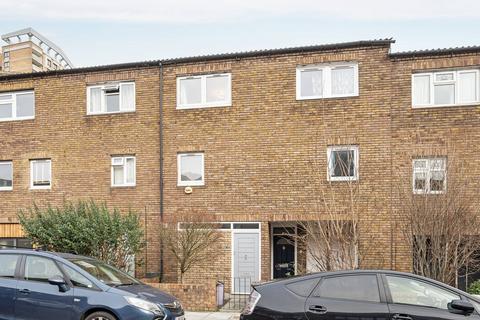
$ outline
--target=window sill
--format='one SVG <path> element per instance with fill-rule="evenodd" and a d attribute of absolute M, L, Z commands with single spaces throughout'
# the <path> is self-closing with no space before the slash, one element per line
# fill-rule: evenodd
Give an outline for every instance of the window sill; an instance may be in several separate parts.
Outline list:
<path fill-rule="evenodd" d="M 135 185 L 111 185 L 111 188 L 114 189 L 119 189 L 134 188 L 136 187 L 136 183 Z"/>
<path fill-rule="evenodd" d="M 0 187 L 0 192 L 4 192 L 7 191 L 5 192 L 12 191 L 13 191 L 13 187 L 2 187 L 1 189 Z"/>
<path fill-rule="evenodd" d="M 297 95 L 296 100 L 299 101 L 318 100 L 330 100 L 337 99 L 354 98 L 359 97 L 359 94 L 355 94 L 351 95 L 333 96 L 325 97 L 321 97 L 317 96 L 313 97 L 298 97 Z"/>
<path fill-rule="evenodd" d="M 339 177 L 331 178 L 333 177 L 329 177 L 326 179 L 330 182 L 355 182 L 359 180 L 358 177 Z"/>
<path fill-rule="evenodd" d="M 0 122 L 7 122 L 18 121 L 33 120 L 36 118 L 34 117 L 25 117 L 21 118 L 12 118 L 4 119 L 0 119 Z"/>
<path fill-rule="evenodd" d="M 128 111 L 123 111 L 111 112 L 93 113 L 89 113 L 87 112 L 86 116 L 105 116 L 112 115 L 123 114 L 127 114 L 136 113 L 136 110 L 130 110 Z"/>
<path fill-rule="evenodd" d="M 416 106 L 412 105 L 412 109 L 426 109 L 445 108 L 454 108 L 469 107 L 480 106 L 480 102 L 477 102 L 473 103 L 469 103 L 457 104 L 437 105 L 422 105 Z"/>
<path fill-rule="evenodd" d="M 51 190 L 51 186 L 47 187 L 30 187 L 30 190 L 33 191 L 49 191 Z"/>
<path fill-rule="evenodd" d="M 177 184 L 177 188 L 195 187 L 205 187 L 205 186 L 204 182 L 203 184 Z"/>
<path fill-rule="evenodd" d="M 185 106 L 181 106 L 177 105 L 176 108 L 176 110 L 183 110 L 198 109 L 217 108 L 225 108 L 232 107 L 232 104 L 230 103 L 226 103 L 228 104 L 210 105 L 199 105 Z"/>

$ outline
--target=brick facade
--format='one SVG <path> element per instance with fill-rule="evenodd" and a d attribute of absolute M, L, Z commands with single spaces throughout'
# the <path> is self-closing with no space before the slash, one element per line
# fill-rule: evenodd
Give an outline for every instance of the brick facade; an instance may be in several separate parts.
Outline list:
<path fill-rule="evenodd" d="M 272 278 L 271 228 L 275 222 L 292 222 L 309 218 L 309 214 L 318 210 L 319 194 L 327 188 L 327 147 L 333 145 L 356 145 L 359 149 L 359 177 L 365 198 L 360 204 L 361 268 L 411 269 L 411 252 L 398 230 L 403 227 L 397 208 L 399 199 L 395 195 L 395 179 L 400 171 L 411 178 L 411 159 L 433 149 L 443 152 L 452 146 L 467 160 L 474 160 L 478 138 L 478 106 L 419 109 L 411 108 L 411 73 L 418 70 L 480 65 L 480 53 L 395 58 L 389 55 L 389 43 L 307 51 L 299 50 L 286 53 L 169 61 L 162 66 L 151 64 L 44 74 L 21 78 L 1 78 L 0 91 L 35 89 L 36 120 L 0 122 L 0 160 L 12 160 L 14 164 L 14 191 L 0 192 L 0 212 L 4 222 L 14 223 L 17 210 L 30 206 L 33 202 L 59 204 L 65 199 L 71 200 L 92 198 L 122 209 L 133 208 L 146 219 L 148 246 L 142 257 L 145 263 L 136 270 L 140 275 L 160 273 L 160 247 L 158 232 L 162 211 L 164 222 L 172 225 L 193 216 L 197 220 L 224 222 L 260 222 L 260 279 L 265 280 Z M 296 101 L 296 66 L 301 65 L 355 60 L 359 67 L 359 96 Z M 232 106 L 181 110 L 176 109 L 177 76 L 227 72 L 232 74 Z M 86 84 L 132 79 L 136 85 L 136 111 L 132 113 L 86 116 Z M 215 250 L 222 250 L 222 257 L 192 270 L 186 277 L 188 283 L 204 279 L 226 279 L 227 287 L 232 273 L 232 233 L 228 230 Z M 177 154 L 181 152 L 203 152 L 205 159 L 205 186 L 193 187 L 191 195 L 177 185 Z M 112 188 L 110 184 L 110 155 L 135 154 L 137 158 L 136 187 Z M 29 158 L 52 158 L 53 186 L 49 191 L 29 191 Z M 176 281 L 178 273 L 171 256 L 165 250 L 163 276 L 166 281 Z M 346 184 L 337 181 L 333 185 L 339 203 L 346 202 Z M 475 178 L 480 174 L 480 169 L 474 169 Z"/>

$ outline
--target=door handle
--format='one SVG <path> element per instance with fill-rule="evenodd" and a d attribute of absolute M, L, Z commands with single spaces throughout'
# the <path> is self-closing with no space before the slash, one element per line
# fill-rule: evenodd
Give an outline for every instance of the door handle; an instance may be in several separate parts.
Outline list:
<path fill-rule="evenodd" d="M 314 313 L 322 314 L 326 314 L 328 309 L 323 306 L 315 305 L 310 305 L 309 308 L 310 311 Z"/>
<path fill-rule="evenodd" d="M 30 294 L 30 290 L 28 289 L 20 289 L 19 292 L 23 294 Z"/>
<path fill-rule="evenodd" d="M 411 316 L 404 314 L 394 314 L 392 317 L 393 320 L 413 320 Z"/>

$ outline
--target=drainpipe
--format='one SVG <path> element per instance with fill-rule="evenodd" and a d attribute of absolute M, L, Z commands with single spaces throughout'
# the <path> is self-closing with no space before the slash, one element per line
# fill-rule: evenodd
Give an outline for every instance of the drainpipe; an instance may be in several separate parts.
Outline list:
<path fill-rule="evenodd" d="M 164 185 L 163 178 L 164 180 L 163 171 L 163 65 L 160 61 L 159 66 L 159 155 L 160 163 L 159 161 L 160 179 L 159 183 L 160 193 L 160 222 L 163 228 L 164 216 Z M 163 280 L 164 268 L 163 257 L 164 259 L 163 244 L 162 238 L 160 240 L 160 261 L 159 270 L 160 274 L 159 278 L 160 282 Z"/>

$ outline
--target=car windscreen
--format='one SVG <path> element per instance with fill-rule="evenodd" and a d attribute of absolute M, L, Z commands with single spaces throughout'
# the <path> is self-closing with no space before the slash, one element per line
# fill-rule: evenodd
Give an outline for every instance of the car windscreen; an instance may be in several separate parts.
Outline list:
<path fill-rule="evenodd" d="M 116 287 L 117 286 L 123 286 L 130 285 L 141 284 L 139 281 L 125 273 L 107 264 L 97 260 L 89 259 L 72 259 L 68 261 L 73 263 L 87 272 L 102 282 L 108 285 Z"/>

